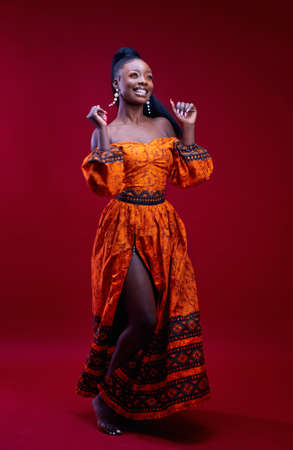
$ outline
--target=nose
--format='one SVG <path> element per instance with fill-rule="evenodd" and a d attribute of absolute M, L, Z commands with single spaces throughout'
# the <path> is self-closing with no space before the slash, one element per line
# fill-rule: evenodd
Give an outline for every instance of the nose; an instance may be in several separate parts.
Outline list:
<path fill-rule="evenodd" d="M 143 74 L 141 74 L 139 80 L 139 84 L 144 84 L 144 85 L 148 84 L 148 80 L 145 78 Z"/>

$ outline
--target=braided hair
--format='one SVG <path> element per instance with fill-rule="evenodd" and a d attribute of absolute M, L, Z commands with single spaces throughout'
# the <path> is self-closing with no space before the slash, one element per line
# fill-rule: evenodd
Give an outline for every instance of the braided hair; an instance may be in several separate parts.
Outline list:
<path fill-rule="evenodd" d="M 173 117 L 166 107 L 152 94 L 149 99 L 150 103 L 151 114 L 148 113 L 146 104 L 143 105 L 143 114 L 147 116 L 152 118 L 157 117 L 164 117 L 168 119 L 171 123 L 175 131 L 177 138 L 181 137 L 182 133 L 181 128 L 178 123 Z M 120 68 L 127 62 L 133 59 L 142 59 L 138 52 L 132 48 L 128 47 L 122 47 L 115 52 L 112 60 L 111 77 L 111 81 L 113 92 L 114 94 L 115 90 L 113 86 L 113 82 Z M 117 106 L 119 103 L 119 99 L 117 99 Z"/>

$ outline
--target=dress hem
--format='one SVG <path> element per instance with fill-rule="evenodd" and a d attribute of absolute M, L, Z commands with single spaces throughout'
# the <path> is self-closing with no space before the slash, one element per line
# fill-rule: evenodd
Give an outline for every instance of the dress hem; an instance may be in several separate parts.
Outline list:
<path fill-rule="evenodd" d="M 133 413 L 125 411 L 122 407 L 118 405 L 109 398 L 100 384 L 98 384 L 99 393 L 106 404 L 114 410 L 118 414 L 128 419 L 133 420 L 141 421 L 148 420 L 159 419 L 178 412 L 199 407 L 208 400 L 211 399 L 212 396 L 210 392 L 203 396 L 197 399 L 194 399 L 177 404 L 171 406 L 165 410 L 161 411 L 153 412 Z M 77 394 L 87 398 L 94 398 L 97 394 L 91 392 L 87 392 L 77 388 L 75 391 Z"/>

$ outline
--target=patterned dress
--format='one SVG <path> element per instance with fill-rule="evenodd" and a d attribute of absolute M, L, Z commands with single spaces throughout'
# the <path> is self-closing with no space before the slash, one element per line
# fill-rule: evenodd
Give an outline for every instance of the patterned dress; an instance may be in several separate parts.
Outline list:
<path fill-rule="evenodd" d="M 107 151 L 93 150 L 82 162 L 81 169 L 90 189 L 97 195 L 111 196 L 100 217 L 92 251 L 91 264 L 92 306 L 94 323 L 93 336 L 88 355 L 74 391 L 84 397 L 94 397 L 99 393 L 106 403 L 119 414 L 132 420 L 146 420 L 160 418 L 184 409 L 196 406 L 202 401 L 211 397 L 203 349 L 197 288 L 194 271 L 187 250 L 187 242 L 185 226 L 175 209 L 165 198 L 166 178 L 173 184 L 183 188 L 195 186 L 209 179 L 213 169 L 213 160 L 204 148 L 196 144 L 186 146 L 176 137 L 155 138 L 150 143 L 122 142 L 111 144 L 111 149 Z M 133 251 L 137 252 L 151 276 L 156 296 L 157 324 L 149 344 L 138 351 L 110 377 L 105 375 L 118 338 L 126 323 L 126 318 L 119 311 L 119 299 Z"/>

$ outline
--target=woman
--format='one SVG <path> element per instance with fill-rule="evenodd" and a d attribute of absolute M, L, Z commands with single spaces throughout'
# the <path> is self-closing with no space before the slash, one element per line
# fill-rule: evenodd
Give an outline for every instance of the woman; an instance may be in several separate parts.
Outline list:
<path fill-rule="evenodd" d="M 91 152 L 83 161 L 81 168 L 90 189 L 97 195 L 114 196 L 105 207 L 100 218 L 92 252 L 92 299 L 94 322 L 94 335 L 89 354 L 76 387 L 77 394 L 92 398 L 98 425 L 105 433 L 116 435 L 121 433 L 128 419 L 141 421 L 159 418 L 186 408 L 194 407 L 211 396 L 203 351 L 196 280 L 188 254 L 185 226 L 173 207 L 165 198 L 166 180 L 182 188 L 194 186 L 209 179 L 213 169 L 213 162 L 207 151 L 194 142 L 194 128 L 197 112 L 192 103 L 170 101 L 174 115 L 182 123 L 182 129 L 163 105 L 154 97 L 152 72 L 148 64 L 132 48 L 120 48 L 114 56 L 112 66 L 113 104 L 117 101 L 118 113 L 115 119 L 107 126 L 107 112 L 98 105 L 92 107 L 87 117 L 96 127 L 92 135 Z"/>

